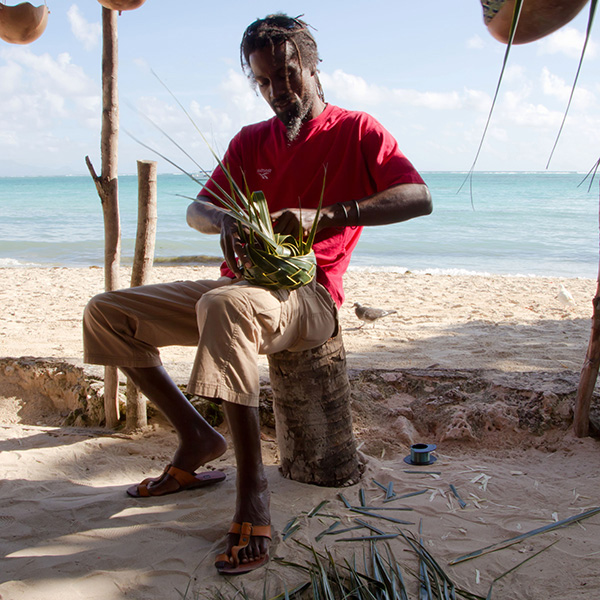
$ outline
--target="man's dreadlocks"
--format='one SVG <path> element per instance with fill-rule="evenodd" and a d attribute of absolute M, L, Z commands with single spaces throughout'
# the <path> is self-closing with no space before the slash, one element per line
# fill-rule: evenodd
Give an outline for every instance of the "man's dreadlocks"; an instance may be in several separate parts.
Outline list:
<path fill-rule="evenodd" d="M 240 59 L 242 68 L 251 80 L 255 83 L 249 61 L 249 55 L 255 51 L 270 47 L 273 53 L 278 45 L 289 42 L 295 50 L 302 70 L 306 66 L 314 73 L 318 95 L 324 102 L 324 94 L 317 73 L 317 67 L 320 60 L 316 42 L 309 30 L 309 25 L 299 18 L 290 17 L 282 13 L 277 13 L 255 21 L 244 32 L 240 48 Z"/>

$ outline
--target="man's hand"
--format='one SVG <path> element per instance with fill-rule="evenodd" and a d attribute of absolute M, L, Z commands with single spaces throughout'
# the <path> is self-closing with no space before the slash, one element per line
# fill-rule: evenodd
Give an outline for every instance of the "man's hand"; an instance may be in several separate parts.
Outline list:
<path fill-rule="evenodd" d="M 316 209 L 285 209 L 271 214 L 273 222 L 274 232 L 286 235 L 291 235 L 296 239 L 300 230 L 300 221 L 302 225 L 303 238 L 306 238 L 310 232 L 317 212 Z"/>
<path fill-rule="evenodd" d="M 252 266 L 245 251 L 245 244 L 241 241 L 239 233 L 238 222 L 232 217 L 228 215 L 223 215 L 221 224 L 220 243 L 224 257 L 228 267 L 238 278 L 242 277 L 243 272 L 238 261 L 239 256 L 240 263 L 248 267 Z"/>
<path fill-rule="evenodd" d="M 202 198 L 205 202 L 193 202 L 188 206 L 187 221 L 191 227 L 205 234 L 215 234 L 220 233 L 220 242 L 223 254 L 228 267 L 238 278 L 242 278 L 242 270 L 238 262 L 238 256 L 242 265 L 251 266 L 246 254 L 244 246 L 240 239 L 237 221 L 232 217 L 218 209 L 206 198 Z"/>

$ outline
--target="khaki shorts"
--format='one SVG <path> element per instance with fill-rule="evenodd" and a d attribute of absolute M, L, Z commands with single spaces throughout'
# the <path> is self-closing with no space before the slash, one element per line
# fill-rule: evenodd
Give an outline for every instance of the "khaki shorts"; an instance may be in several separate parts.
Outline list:
<path fill-rule="evenodd" d="M 259 382 L 258 355 L 275 353 L 283 350 L 300 351 L 318 346 L 331 337 L 337 328 L 337 308 L 329 293 L 315 281 L 294 291 L 270 290 L 239 281 L 222 278 L 216 281 L 189 281 L 143 286 L 100 294 L 92 298 L 85 309 L 83 323 L 84 361 L 88 363 L 124 367 L 152 367 L 162 365 L 158 348 L 171 345 L 198 346 L 188 386 L 189 393 L 249 406 L 258 406 Z"/>

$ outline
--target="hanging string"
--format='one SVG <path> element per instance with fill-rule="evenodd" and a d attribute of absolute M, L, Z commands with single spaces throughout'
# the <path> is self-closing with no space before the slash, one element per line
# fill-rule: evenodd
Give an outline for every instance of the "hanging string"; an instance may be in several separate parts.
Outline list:
<path fill-rule="evenodd" d="M 499 92 L 501 84 L 508 60 L 509 55 L 515 35 L 521 12 L 523 0 L 516 0 L 506 49 L 500 74 L 491 106 L 486 123 L 475 158 L 468 173 L 457 192 L 458 194 L 462 189 L 468 179 L 470 181 L 471 199 L 472 208 L 474 209 L 472 190 L 472 182 L 474 170 L 483 145 L 484 140 L 488 129 Z"/>

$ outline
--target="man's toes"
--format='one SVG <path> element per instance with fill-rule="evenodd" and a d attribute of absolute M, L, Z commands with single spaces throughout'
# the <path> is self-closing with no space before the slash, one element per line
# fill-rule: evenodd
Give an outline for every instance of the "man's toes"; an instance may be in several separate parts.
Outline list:
<path fill-rule="evenodd" d="M 262 558 L 265 554 L 260 547 L 250 546 L 249 546 L 241 550 L 238 556 L 240 563 L 247 563 Z"/>
<path fill-rule="evenodd" d="M 246 548 L 243 555 L 240 559 L 240 562 L 245 563 L 250 562 L 254 560 L 256 555 L 255 554 L 251 548 Z"/>
<path fill-rule="evenodd" d="M 262 538 L 259 542 L 258 546 L 255 550 L 256 558 L 260 558 L 267 554 L 269 547 L 269 542 L 266 538 Z"/>

